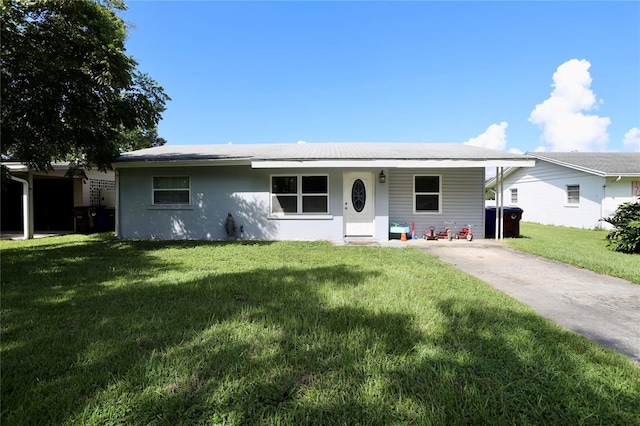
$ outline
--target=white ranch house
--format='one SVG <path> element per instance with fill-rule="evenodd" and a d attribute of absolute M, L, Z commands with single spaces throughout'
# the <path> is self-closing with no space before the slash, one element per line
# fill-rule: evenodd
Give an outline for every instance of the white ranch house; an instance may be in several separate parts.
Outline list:
<path fill-rule="evenodd" d="M 484 237 L 485 167 L 532 167 L 534 161 L 521 155 L 458 144 L 402 143 L 300 143 L 294 144 L 207 145 L 189 146 L 171 145 L 124 153 L 114 165 L 116 172 L 116 235 L 125 239 L 228 239 L 225 224 L 230 212 L 237 229 L 231 236 L 237 238 L 275 240 L 334 240 L 348 238 L 360 238 L 384 241 L 389 239 L 390 223 L 415 224 L 417 234 L 422 235 L 430 225 L 442 229 L 444 221 L 455 221 L 458 225 L 473 224 L 476 238 Z"/>

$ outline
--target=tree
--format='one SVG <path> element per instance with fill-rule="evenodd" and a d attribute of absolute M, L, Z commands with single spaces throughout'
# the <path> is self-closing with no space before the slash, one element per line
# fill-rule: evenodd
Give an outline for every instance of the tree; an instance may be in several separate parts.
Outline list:
<path fill-rule="evenodd" d="M 613 250 L 628 253 L 640 253 L 640 203 L 635 203 L 629 202 L 620 205 L 613 215 L 603 220 L 611 224 L 615 227 L 607 236 L 607 246 Z"/>
<path fill-rule="evenodd" d="M 120 134 L 118 144 L 120 152 L 126 152 L 141 149 L 161 146 L 165 145 L 166 141 L 164 138 L 158 137 L 157 129 L 146 129 L 138 128 L 133 130 L 127 131 L 123 130 Z"/>
<path fill-rule="evenodd" d="M 93 0 L 51 1 L 35 0 L 30 2 L 4 1 L 0 5 L 2 16 L 1 43 L 1 104 L 2 159 L 21 161 L 39 170 L 50 170 L 52 162 L 73 160 L 71 170 L 82 171 L 93 166 L 105 171 L 120 153 L 121 144 L 139 147 L 142 140 L 160 144 L 165 141 L 157 137 L 157 126 L 169 98 L 153 79 L 137 70 L 137 62 L 126 54 L 124 43 L 127 36 L 126 24 L 115 12 L 126 9 L 120 0 Z M 136 135 L 142 137 L 133 145 Z"/>

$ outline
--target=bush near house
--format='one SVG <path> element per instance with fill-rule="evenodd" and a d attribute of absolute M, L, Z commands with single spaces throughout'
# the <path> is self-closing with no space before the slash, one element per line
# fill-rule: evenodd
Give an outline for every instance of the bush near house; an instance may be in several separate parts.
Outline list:
<path fill-rule="evenodd" d="M 629 202 L 621 205 L 613 215 L 603 220 L 611 224 L 615 227 L 607 236 L 607 245 L 611 250 L 627 253 L 640 253 L 640 203 L 635 203 Z"/>

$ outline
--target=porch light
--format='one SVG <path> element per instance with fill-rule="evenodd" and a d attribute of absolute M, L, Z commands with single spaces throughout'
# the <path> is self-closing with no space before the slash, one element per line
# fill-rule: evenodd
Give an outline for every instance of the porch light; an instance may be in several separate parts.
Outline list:
<path fill-rule="evenodd" d="M 383 171 L 381 171 L 379 175 L 379 182 L 381 183 L 385 183 L 386 181 L 386 177 Z"/>

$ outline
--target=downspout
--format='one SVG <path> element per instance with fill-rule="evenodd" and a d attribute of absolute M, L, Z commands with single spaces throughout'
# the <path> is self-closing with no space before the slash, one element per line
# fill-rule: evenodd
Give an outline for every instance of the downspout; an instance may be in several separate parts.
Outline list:
<path fill-rule="evenodd" d="M 119 203 L 120 196 L 120 192 L 119 190 L 120 186 L 119 175 L 119 171 L 116 170 L 115 173 L 115 216 L 115 237 L 118 238 L 120 237 L 120 231 L 119 226 L 120 222 L 119 218 L 120 214 L 120 201 Z"/>
<path fill-rule="evenodd" d="M 21 183 L 23 187 L 23 237 L 25 240 L 33 238 L 33 232 L 30 225 L 30 212 L 29 205 L 30 207 L 29 198 L 29 181 L 14 176 L 10 176 L 11 179 Z"/>
<path fill-rule="evenodd" d="M 603 191 L 603 196 L 600 203 L 600 208 L 601 212 L 600 215 L 601 219 L 604 218 L 604 204 L 606 197 L 606 188 L 610 183 L 614 183 L 619 181 L 622 177 L 620 174 L 614 181 L 607 183 L 606 180 L 606 176 L 605 179 L 605 183 L 606 184 L 602 185 Z"/>

